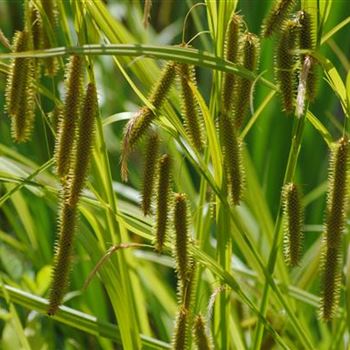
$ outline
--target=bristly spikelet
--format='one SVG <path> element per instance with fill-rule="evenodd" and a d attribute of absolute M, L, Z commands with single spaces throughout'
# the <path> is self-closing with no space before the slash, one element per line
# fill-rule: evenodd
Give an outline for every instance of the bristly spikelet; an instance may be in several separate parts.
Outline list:
<path fill-rule="evenodd" d="M 305 50 L 315 50 L 315 41 L 311 16 L 310 14 L 304 11 L 300 11 L 298 14 L 298 19 L 301 27 L 300 34 L 300 49 Z M 316 98 L 317 92 L 318 70 L 318 63 L 316 58 L 306 54 L 301 54 L 301 59 L 302 65 L 307 57 L 310 61 L 310 67 L 306 79 L 306 98 L 312 102 Z"/>
<path fill-rule="evenodd" d="M 342 259 L 341 253 L 339 249 L 327 248 L 325 242 L 322 243 L 324 244 L 321 259 L 322 281 L 322 295 L 320 307 L 320 315 L 321 319 L 325 321 L 329 321 L 333 319 L 336 313 L 339 301 L 340 296 L 341 284 L 341 269 L 340 262 Z"/>
<path fill-rule="evenodd" d="M 194 323 L 194 334 L 197 347 L 198 350 L 211 350 L 212 346 L 210 338 L 206 330 L 205 320 L 201 314 L 200 314 L 196 316 Z"/>
<path fill-rule="evenodd" d="M 12 64 L 10 73 L 7 80 L 6 103 L 6 107 L 9 114 L 12 117 L 11 122 L 11 131 L 13 139 L 17 142 L 26 142 L 30 137 L 34 122 L 35 110 L 35 102 L 34 98 L 36 93 L 34 77 L 35 71 L 35 58 L 15 58 Z M 14 48 L 14 52 L 20 52 L 32 49 L 31 37 L 30 37 L 28 32 L 24 31 L 15 33 Z"/>
<path fill-rule="evenodd" d="M 302 229 L 303 221 L 303 212 L 301 203 L 300 194 L 297 186 L 293 183 L 289 183 L 284 186 L 282 193 L 283 201 L 284 223 L 284 253 L 285 259 L 287 264 L 291 266 L 297 266 L 299 262 L 301 256 L 303 235 Z"/>
<path fill-rule="evenodd" d="M 12 60 L 9 74 L 7 79 L 6 94 L 6 108 L 7 112 L 10 116 L 14 116 L 17 112 L 20 105 L 22 96 L 21 92 L 23 89 L 27 75 L 28 64 L 29 62 L 28 58 L 23 58 L 19 57 Z M 16 32 L 14 36 L 12 48 L 12 52 L 22 52 L 28 50 L 28 43 L 29 37 L 26 31 Z"/>
<path fill-rule="evenodd" d="M 158 174 L 159 172 L 156 193 L 157 196 L 156 201 L 156 216 L 155 239 L 155 250 L 161 253 L 163 247 L 168 226 L 168 221 L 170 201 L 170 197 L 169 192 L 170 192 L 171 176 L 171 158 L 166 153 L 159 159 Z"/>
<path fill-rule="evenodd" d="M 233 13 L 231 17 L 226 30 L 225 41 L 225 52 L 224 54 L 225 60 L 235 63 L 237 62 L 238 51 L 239 47 L 239 37 L 241 29 L 242 23 L 242 17 L 234 13 Z M 235 74 L 225 73 L 223 75 L 222 104 L 222 109 L 224 113 L 231 111 L 232 105 L 233 93 L 235 82 Z"/>
<path fill-rule="evenodd" d="M 59 236 L 55 254 L 53 272 L 49 297 L 49 304 L 47 312 L 50 316 L 55 314 L 62 302 L 63 297 L 68 285 L 72 254 L 73 240 L 77 222 L 77 206 L 70 206 L 64 199 L 62 205 L 59 215 L 58 222 L 58 232 Z"/>
<path fill-rule="evenodd" d="M 178 279 L 184 284 L 187 279 L 190 265 L 190 259 L 188 249 L 189 236 L 188 233 L 188 225 L 186 195 L 182 193 L 175 195 L 174 221 L 175 235 L 175 256 Z"/>
<path fill-rule="evenodd" d="M 175 63 L 173 62 L 168 62 L 163 69 L 159 80 L 154 87 L 149 97 L 149 100 L 152 105 L 157 109 L 161 107 L 170 89 L 175 78 Z"/>
<path fill-rule="evenodd" d="M 143 107 L 130 119 L 124 128 L 121 154 L 120 162 L 121 164 L 121 177 L 123 181 L 128 181 L 128 167 L 127 163 L 128 161 L 129 155 L 135 145 L 143 136 L 147 131 L 150 125 L 155 117 L 154 113 L 147 107 Z"/>
<path fill-rule="evenodd" d="M 159 149 L 159 136 L 155 131 L 149 137 L 145 153 L 145 158 L 143 178 L 142 196 L 142 200 L 141 205 L 144 215 L 146 216 L 150 214 L 152 199 L 153 195 L 155 178 L 156 174 L 158 153 Z"/>
<path fill-rule="evenodd" d="M 25 81 L 25 85 L 23 91 L 21 92 L 22 98 L 16 114 L 16 115 L 11 118 L 11 131 L 14 141 L 19 143 L 28 141 L 30 138 L 34 124 L 35 112 L 35 95 L 34 76 L 35 68 L 34 61 L 35 60 L 31 59 L 27 66 L 27 70 L 26 74 L 27 76 L 23 78 Z"/>
<path fill-rule="evenodd" d="M 42 6 L 45 13 L 47 21 L 51 28 L 52 34 L 55 34 L 56 26 L 57 28 L 58 17 L 57 4 L 56 0 L 41 0 Z M 59 62 L 57 57 L 47 57 L 44 61 L 46 66 L 45 73 L 46 75 L 51 77 L 55 76 L 59 68 Z M 52 47 L 52 43 L 50 42 L 50 38 L 47 32 L 44 32 L 43 39 L 43 45 L 44 49 L 48 49 Z"/>
<path fill-rule="evenodd" d="M 323 288 L 321 304 L 321 318 L 326 321 L 332 319 L 336 311 L 340 292 L 340 276 L 339 263 L 341 260 L 341 246 L 342 232 L 345 227 L 346 211 L 348 187 L 349 144 L 348 138 L 343 137 L 335 144 L 332 150 L 329 169 L 329 185 L 327 199 L 327 209 L 324 238 L 323 257 L 323 262 L 322 266 L 323 270 Z"/>
<path fill-rule="evenodd" d="M 241 143 L 237 135 L 237 133 L 230 118 L 226 113 L 222 113 L 219 117 L 220 134 L 220 138 L 223 150 L 224 171 L 226 173 L 229 190 L 230 199 L 231 199 L 234 205 L 239 205 L 241 200 L 244 184 L 244 171 L 241 158 Z"/>
<path fill-rule="evenodd" d="M 176 64 L 177 71 L 179 78 L 182 92 L 181 96 L 183 115 L 186 132 L 189 138 L 191 145 L 198 151 L 202 150 L 203 144 L 203 125 L 197 101 L 192 89 L 189 83 L 196 87 L 196 83 L 195 72 L 194 67 L 186 64 Z"/>
<path fill-rule="evenodd" d="M 156 116 L 151 109 L 147 107 L 142 107 L 126 125 L 124 129 L 123 136 L 121 156 L 121 176 L 123 181 L 127 181 L 128 177 L 128 170 L 127 163 L 129 155 L 135 145 L 143 136 L 146 132 Z M 148 99 L 153 106 L 158 109 L 162 106 L 175 78 L 175 63 L 171 62 L 168 62 L 163 69 L 159 80 L 154 87 Z"/>
<path fill-rule="evenodd" d="M 187 349 L 187 343 L 188 315 L 188 310 L 180 306 L 180 310 L 178 312 L 175 323 L 173 338 L 172 345 L 172 349 L 175 350 L 183 350 Z"/>
<path fill-rule="evenodd" d="M 62 178 L 68 174 L 71 163 L 71 159 L 74 141 L 75 138 L 76 124 L 79 118 L 80 112 L 82 92 L 83 68 L 83 58 L 80 56 L 72 56 L 69 63 L 66 75 L 66 94 L 62 116 L 61 120 L 59 122 L 59 131 L 56 138 L 55 157 L 56 155 L 57 171 L 58 175 Z"/>
<path fill-rule="evenodd" d="M 280 29 L 282 24 L 286 19 L 288 15 L 293 8 L 297 0 L 277 0 L 274 5 L 267 17 L 265 19 L 262 28 L 262 34 L 265 38 L 271 36 L 274 32 L 278 32 Z"/>
<path fill-rule="evenodd" d="M 72 167 L 69 176 L 69 197 L 68 201 L 71 206 L 75 206 L 79 199 L 82 190 L 84 186 L 88 169 L 90 156 L 94 137 L 95 120 L 98 110 L 98 101 L 95 83 L 89 83 L 87 87 L 77 133 L 77 142 L 73 152 L 74 152 L 74 156 L 72 158 Z"/>
<path fill-rule="evenodd" d="M 295 20 L 289 20 L 285 22 L 277 48 L 275 58 L 276 67 L 275 71 L 276 75 L 276 80 L 278 84 L 281 94 L 283 107 L 286 112 L 290 113 L 294 111 L 295 103 L 295 98 L 297 83 L 296 69 L 297 69 L 296 63 L 299 56 L 292 51 L 298 49 L 300 26 L 299 22 Z"/>
<path fill-rule="evenodd" d="M 52 111 L 48 114 L 48 118 L 51 124 L 52 130 L 55 132 L 53 133 L 57 133 L 59 128 L 59 122 L 62 121 L 63 105 L 56 105 Z"/>
<path fill-rule="evenodd" d="M 242 125 L 248 110 L 253 82 L 252 80 L 240 77 L 235 85 L 234 98 L 233 102 L 235 125 L 236 129 L 239 129 Z M 243 36 L 240 50 L 242 54 L 242 63 L 243 67 L 251 71 L 255 71 L 258 65 L 259 59 L 260 46 L 258 37 L 251 33 L 247 33 Z"/>

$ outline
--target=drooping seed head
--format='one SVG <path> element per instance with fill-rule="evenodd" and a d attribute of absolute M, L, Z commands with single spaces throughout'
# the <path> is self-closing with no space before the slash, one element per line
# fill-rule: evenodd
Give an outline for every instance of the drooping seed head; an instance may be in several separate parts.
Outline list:
<path fill-rule="evenodd" d="M 124 128 L 122 146 L 121 157 L 120 161 L 121 165 L 121 177 L 123 181 L 128 181 L 128 159 L 130 154 L 132 150 L 136 144 L 146 133 L 151 124 L 155 117 L 154 113 L 147 107 L 143 107 L 131 118 Z"/>
<path fill-rule="evenodd" d="M 58 222 L 58 241 L 55 254 L 53 272 L 51 283 L 49 298 L 48 315 L 54 315 L 57 311 L 62 302 L 62 300 L 68 286 L 69 278 L 69 273 L 71 265 L 73 242 L 77 221 L 77 208 L 70 206 L 63 198 L 63 201 L 59 215 Z"/>
<path fill-rule="evenodd" d="M 159 135 L 154 132 L 149 137 L 145 153 L 145 157 L 143 178 L 142 199 L 141 207 L 145 216 L 149 214 L 151 209 L 152 200 L 157 167 L 157 162 L 159 147 Z"/>
<path fill-rule="evenodd" d="M 182 92 L 181 96 L 183 115 L 186 132 L 189 138 L 191 145 L 199 151 L 203 148 L 203 123 L 199 108 L 198 103 L 195 96 L 193 91 L 190 85 L 191 83 L 195 88 L 196 84 L 195 71 L 193 66 L 190 66 L 186 64 L 176 64 L 176 70 L 179 77 Z"/>
<path fill-rule="evenodd" d="M 327 248 L 338 248 L 340 243 L 342 231 L 345 229 L 346 209 L 348 194 L 348 185 L 347 181 L 349 164 L 349 142 L 347 138 L 343 137 L 333 146 L 331 154 L 329 173 L 329 186 L 327 198 L 326 234 L 327 240 Z"/>
<path fill-rule="evenodd" d="M 277 48 L 275 56 L 276 69 L 275 70 L 276 80 L 280 90 L 284 109 L 288 113 L 294 112 L 297 81 L 297 76 L 296 72 L 298 55 L 294 52 L 298 47 L 299 43 L 300 23 L 296 20 L 289 20 L 284 23 L 282 33 Z"/>
<path fill-rule="evenodd" d="M 27 71 L 29 62 L 29 58 L 23 58 L 19 57 L 12 60 L 9 74 L 7 78 L 6 95 L 6 109 L 9 115 L 12 116 L 16 115 L 17 112 L 20 105 L 22 96 L 21 93 L 25 84 L 25 79 L 27 75 Z M 12 52 L 23 52 L 29 49 L 29 37 L 28 32 L 24 31 L 20 32 L 19 31 L 15 33 L 12 46 Z"/>
<path fill-rule="evenodd" d="M 187 343 L 188 320 L 188 312 L 189 311 L 184 308 L 180 307 L 180 309 L 176 317 L 172 345 L 172 349 L 175 350 L 182 350 L 186 349 Z"/>
<path fill-rule="evenodd" d="M 298 19 L 301 27 L 300 34 L 300 49 L 305 50 L 315 50 L 315 35 L 313 29 L 313 25 L 311 16 L 308 12 L 304 11 L 300 11 L 298 14 Z M 310 61 L 310 67 L 306 79 L 306 99 L 312 102 L 316 97 L 317 93 L 317 89 L 319 77 L 319 65 L 317 59 L 313 57 L 308 54 L 301 54 L 300 58 L 303 65 L 306 59 Z"/>
<path fill-rule="evenodd" d="M 274 3 L 273 7 L 265 19 L 262 28 L 262 35 L 265 37 L 269 37 L 274 33 L 279 31 L 283 22 L 284 22 L 293 8 L 297 0 L 278 0 Z"/>
<path fill-rule="evenodd" d="M 188 275 L 189 261 L 188 243 L 189 239 L 188 232 L 187 206 L 186 199 L 186 194 L 175 194 L 174 222 L 175 234 L 175 256 L 178 278 L 183 284 L 187 279 Z"/>
<path fill-rule="evenodd" d="M 231 17 L 226 30 L 225 41 L 225 51 L 224 56 L 226 60 L 235 63 L 237 62 L 238 51 L 239 47 L 239 38 L 241 30 L 242 24 L 242 17 L 234 13 L 233 13 Z M 223 77 L 222 108 L 225 113 L 231 111 L 232 105 L 233 94 L 235 82 L 235 75 L 228 73 L 224 73 Z"/>
<path fill-rule="evenodd" d="M 219 124 L 220 138 L 224 155 L 223 160 L 223 164 L 224 170 L 226 174 L 229 191 L 230 198 L 234 205 L 239 205 L 241 200 L 244 186 L 244 171 L 242 162 L 241 147 L 241 143 L 238 138 L 237 133 L 230 118 L 226 113 L 222 113 L 219 117 Z"/>
<path fill-rule="evenodd" d="M 155 239 L 155 251 L 161 252 L 163 248 L 168 227 L 168 222 L 170 202 L 170 194 L 169 196 L 171 181 L 171 158 L 166 153 L 159 159 L 158 173 L 159 171 L 158 180 L 156 194 L 156 216 Z"/>
<path fill-rule="evenodd" d="M 29 139 L 34 125 L 35 107 L 35 96 L 36 92 L 35 77 L 35 58 L 24 58 L 18 57 L 13 60 L 7 80 L 6 97 L 6 108 L 11 118 L 11 132 L 15 142 L 24 142 Z M 13 48 L 15 52 L 21 52 L 31 50 L 32 46 L 31 38 L 26 30 L 15 34 L 15 36 Z"/>
<path fill-rule="evenodd" d="M 206 329 L 206 326 L 204 318 L 200 313 L 199 315 L 197 315 L 194 321 L 194 334 L 197 347 L 198 350 L 210 350 L 213 348 L 211 342 L 210 337 Z"/>
<path fill-rule="evenodd" d="M 79 119 L 80 114 L 82 97 L 83 69 L 83 57 L 79 56 L 72 56 L 66 71 L 66 95 L 64 103 L 64 107 L 61 120 L 59 122 L 59 128 L 56 140 L 55 154 L 57 166 L 57 172 L 60 177 L 63 178 L 68 175 L 71 164 L 72 154 L 74 144 L 77 122 Z"/>
<path fill-rule="evenodd" d="M 340 261 L 342 260 L 341 249 L 342 232 L 345 226 L 348 186 L 349 170 L 349 142 L 347 138 L 343 136 L 332 148 L 329 170 L 329 185 L 327 197 L 327 210 L 323 245 L 322 266 L 322 297 L 320 306 L 321 318 L 326 321 L 331 320 L 334 316 L 337 309 L 340 292 L 340 282 L 341 278 L 340 267 Z"/>
<path fill-rule="evenodd" d="M 175 78 L 175 63 L 173 62 L 168 62 L 163 69 L 160 78 L 154 87 L 149 97 L 149 100 L 152 105 L 157 109 L 161 107 L 164 102 L 167 95 L 170 89 Z"/>
<path fill-rule="evenodd" d="M 98 101 L 95 83 L 89 83 L 86 90 L 81 115 L 77 131 L 77 141 L 72 156 L 72 167 L 69 174 L 69 198 L 68 200 L 71 206 L 75 206 L 79 199 L 82 190 L 84 186 L 88 170 L 92 146 L 94 138 L 95 123 L 95 119 L 98 112 Z"/>
<path fill-rule="evenodd" d="M 339 302 L 341 287 L 341 271 L 340 269 L 341 253 L 339 249 L 329 248 L 328 249 L 325 243 L 323 247 L 323 252 L 321 258 L 321 263 L 322 279 L 321 284 L 322 290 L 322 294 L 320 306 L 320 316 L 323 321 L 329 321 L 333 319 L 336 314 Z"/>
<path fill-rule="evenodd" d="M 246 116 L 250 102 L 253 84 L 252 80 L 241 77 L 239 77 L 235 86 L 233 105 L 235 125 L 236 129 L 240 129 Z M 251 71 L 255 71 L 258 67 L 260 50 L 260 45 L 259 40 L 257 36 L 251 33 L 246 33 L 242 39 L 240 51 L 242 56 L 242 61 L 241 63 L 243 67 Z"/>
<path fill-rule="evenodd" d="M 302 230 L 303 216 L 303 212 L 301 203 L 300 194 L 297 186 L 293 183 L 289 183 L 284 186 L 282 195 L 283 199 L 284 227 L 284 253 L 285 259 L 287 264 L 291 266 L 297 266 L 301 257 L 302 245 L 303 234 Z"/>

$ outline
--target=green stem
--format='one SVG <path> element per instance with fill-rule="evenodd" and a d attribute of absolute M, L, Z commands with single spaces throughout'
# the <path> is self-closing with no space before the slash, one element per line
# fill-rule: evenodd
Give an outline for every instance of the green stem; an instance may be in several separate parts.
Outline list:
<path fill-rule="evenodd" d="M 297 162 L 301 144 L 307 110 L 309 108 L 305 108 L 304 114 L 299 118 L 294 121 L 292 136 L 292 142 L 289 154 L 288 161 L 285 173 L 283 184 L 289 183 L 293 179 Z M 282 200 L 281 197 L 273 234 L 273 241 L 269 257 L 267 268 L 267 272 L 272 278 L 276 264 L 281 238 L 282 214 Z M 253 343 L 252 349 L 260 349 L 263 335 L 264 326 L 259 320 L 258 322 Z M 270 291 L 270 284 L 266 283 L 264 287 L 262 299 L 260 307 L 260 312 L 264 317 L 266 314 Z M 310 343 L 308 348 L 312 349 L 312 345 Z"/>
<path fill-rule="evenodd" d="M 101 45 L 93 44 L 71 47 L 59 47 L 50 49 L 15 53 L 4 53 L 0 54 L 0 60 L 18 57 L 46 57 L 70 55 L 76 54 L 81 55 L 101 55 L 124 56 L 135 57 L 142 56 L 168 60 L 182 63 L 191 64 L 238 75 L 251 80 L 256 80 L 258 75 L 242 67 L 224 60 L 218 56 L 196 49 L 184 48 L 172 46 L 167 46 L 145 45 L 139 44 L 135 45 L 125 44 L 108 44 Z M 273 90 L 277 90 L 276 86 L 265 78 L 259 77 L 259 81 L 265 86 Z"/>

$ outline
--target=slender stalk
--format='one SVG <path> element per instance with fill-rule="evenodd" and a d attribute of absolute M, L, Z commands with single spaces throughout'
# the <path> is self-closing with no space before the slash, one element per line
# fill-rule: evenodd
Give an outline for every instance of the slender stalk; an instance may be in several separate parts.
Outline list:
<path fill-rule="evenodd" d="M 295 118 L 292 135 L 292 141 L 289 153 L 288 161 L 283 182 L 284 185 L 292 181 L 294 176 L 296 166 L 300 149 L 303 132 L 305 123 L 306 115 L 308 108 L 305 108 L 304 114 L 299 118 Z M 281 241 L 282 213 L 282 199 L 281 197 L 273 234 L 273 240 L 267 266 L 267 271 L 272 277 L 274 271 Z M 262 323 L 258 321 L 257 327 L 255 332 L 252 349 L 260 349 L 261 345 L 264 327 Z M 265 316 L 266 314 L 270 291 L 270 283 L 265 283 L 260 308 L 261 314 Z"/>

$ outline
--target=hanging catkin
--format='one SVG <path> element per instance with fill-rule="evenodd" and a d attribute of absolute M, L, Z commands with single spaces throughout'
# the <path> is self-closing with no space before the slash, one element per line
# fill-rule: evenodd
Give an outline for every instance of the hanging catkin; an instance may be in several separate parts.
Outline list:
<path fill-rule="evenodd" d="M 182 193 L 175 195 L 174 221 L 175 235 L 175 256 L 178 279 L 184 284 L 188 277 L 188 273 L 190 265 L 190 261 L 188 249 L 188 243 L 189 239 L 188 232 L 188 227 L 186 195 Z"/>
<path fill-rule="evenodd" d="M 142 200 L 141 205 L 143 212 L 145 216 L 150 214 L 153 194 L 157 167 L 157 162 L 159 147 L 159 135 L 154 131 L 149 137 L 145 153 L 145 157 L 143 177 L 142 196 Z"/>
<path fill-rule="evenodd" d="M 81 101 L 82 97 L 83 67 L 83 57 L 79 56 L 71 56 L 66 73 L 66 95 L 64 105 L 63 112 L 58 124 L 58 133 L 56 138 L 55 157 L 56 157 L 57 171 L 58 175 L 63 179 L 68 173 L 70 168 L 75 136 L 76 130 L 76 125 L 80 115 Z"/>
<path fill-rule="evenodd" d="M 164 244 L 168 226 L 168 222 L 170 202 L 170 197 L 171 171 L 171 159 L 168 154 L 164 154 L 159 160 L 158 173 L 158 180 L 156 192 L 156 216 L 155 239 L 155 251 L 161 252 Z"/>
<path fill-rule="evenodd" d="M 296 20 L 288 20 L 284 24 L 275 55 L 275 61 L 276 67 L 275 72 L 276 80 L 280 90 L 282 99 L 283 109 L 288 113 L 294 112 L 296 91 L 297 85 L 297 76 L 296 72 L 297 66 L 296 64 L 299 56 L 294 52 L 299 46 L 300 23 Z"/>
<path fill-rule="evenodd" d="M 203 148 L 203 126 L 202 119 L 200 113 L 198 104 L 195 96 L 190 84 L 194 87 L 196 87 L 195 68 L 186 64 L 177 64 L 177 73 L 180 81 L 181 89 L 181 101 L 184 121 L 186 132 L 192 146 L 199 151 Z"/>
<path fill-rule="evenodd" d="M 68 189 L 69 187 L 69 197 L 68 201 L 71 206 L 75 206 L 79 199 L 82 190 L 84 186 L 88 169 L 91 149 L 93 143 L 95 124 L 95 119 L 98 109 L 98 103 L 95 83 L 89 83 L 87 87 L 82 110 L 77 132 L 77 140 L 76 145 L 73 151 L 72 163 L 72 167 L 69 174 Z"/>
<path fill-rule="evenodd" d="M 58 219 L 58 241 L 56 247 L 54 262 L 53 272 L 50 290 L 49 298 L 48 315 L 54 315 L 57 311 L 61 303 L 65 292 L 68 286 L 69 277 L 69 273 L 71 265 L 72 251 L 74 235 L 76 229 L 77 219 L 77 210 L 76 206 L 71 206 L 65 198 L 62 198 L 62 201 Z"/>
<path fill-rule="evenodd" d="M 329 185 L 327 197 L 327 209 L 324 238 L 323 246 L 322 265 L 323 276 L 322 279 L 322 296 L 320 308 L 321 314 L 321 318 L 326 321 L 330 320 L 334 317 L 337 307 L 340 293 L 341 273 L 340 269 L 342 232 L 345 226 L 348 185 L 349 142 L 347 138 L 343 137 L 332 147 L 329 171 Z"/>
<path fill-rule="evenodd" d="M 247 78 L 239 77 L 235 86 L 233 105 L 235 126 L 237 130 L 241 128 L 247 113 L 250 102 L 251 93 L 253 81 Z M 258 65 L 259 59 L 259 55 L 260 47 L 259 40 L 257 36 L 251 33 L 246 33 L 242 39 L 240 51 L 242 56 L 242 61 L 241 63 L 243 67 L 251 71 L 255 71 Z"/>
<path fill-rule="evenodd" d="M 219 117 L 219 122 L 220 138 L 223 150 L 223 167 L 226 174 L 229 193 L 230 198 L 234 205 L 239 205 L 241 200 L 243 191 L 244 183 L 244 171 L 241 158 L 241 143 L 238 137 L 232 121 L 226 113 L 222 113 Z"/>
<path fill-rule="evenodd" d="M 34 123 L 35 109 L 35 93 L 36 93 L 34 80 L 35 68 L 35 63 L 33 58 L 24 58 L 18 57 L 13 60 L 11 66 L 7 81 L 6 92 L 6 109 L 11 118 L 11 131 L 13 139 L 17 142 L 26 142 L 30 137 Z M 13 48 L 13 52 L 21 52 L 31 50 L 32 46 L 31 37 L 27 31 L 20 32 L 16 32 L 14 39 Z"/>
<path fill-rule="evenodd" d="M 156 116 L 151 109 L 147 107 L 142 107 L 135 115 L 125 126 L 123 136 L 121 156 L 121 176 L 123 181 L 127 181 L 128 177 L 128 170 L 127 163 L 129 155 L 135 145 L 143 136 L 146 132 Z M 160 78 L 154 87 L 148 99 L 153 106 L 158 109 L 162 106 L 175 78 L 175 63 L 171 62 L 168 62 L 163 69 Z"/>
<path fill-rule="evenodd" d="M 283 23 L 286 19 L 290 12 L 293 8 L 297 0 L 277 0 L 267 16 L 264 20 L 262 28 L 262 33 L 264 37 L 269 37 L 275 32 L 279 32 Z"/>
<path fill-rule="evenodd" d="M 297 186 L 293 182 L 285 185 L 282 192 L 283 202 L 284 224 L 284 253 L 285 259 L 287 264 L 291 266 L 297 266 L 301 257 L 302 245 L 303 234 L 302 230 L 303 218 L 303 212 L 301 203 L 300 194 Z"/>
<path fill-rule="evenodd" d="M 226 60 L 237 64 L 239 44 L 239 39 L 242 23 L 242 17 L 234 13 L 233 13 L 231 17 L 226 30 L 225 41 L 225 49 L 224 56 Z M 223 73 L 222 105 L 221 108 L 224 113 L 228 113 L 232 110 L 233 93 L 236 79 L 234 74 L 228 73 Z"/>
<path fill-rule="evenodd" d="M 210 350 L 212 349 L 211 340 L 206 330 L 206 326 L 204 318 L 201 314 L 200 314 L 196 316 L 194 324 L 194 332 L 195 340 L 197 347 L 198 350 Z"/>
<path fill-rule="evenodd" d="M 313 25 L 311 16 L 308 12 L 304 11 L 300 11 L 298 15 L 299 22 L 301 27 L 300 34 L 300 50 L 315 50 L 315 36 L 313 30 Z M 306 79 L 306 99 L 311 102 L 316 98 L 317 92 L 318 70 L 318 63 L 316 59 L 312 56 L 307 54 L 301 54 L 301 63 L 304 64 L 305 60 L 309 60 L 310 65 Z"/>

